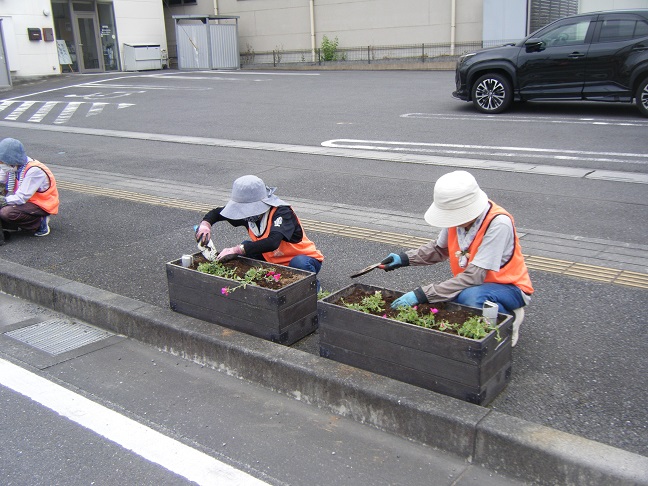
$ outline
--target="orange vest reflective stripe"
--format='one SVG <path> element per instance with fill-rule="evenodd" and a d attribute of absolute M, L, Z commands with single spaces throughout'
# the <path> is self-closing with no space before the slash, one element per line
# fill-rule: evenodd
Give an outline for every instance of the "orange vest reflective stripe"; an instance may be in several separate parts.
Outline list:
<path fill-rule="evenodd" d="M 26 168 L 23 172 L 21 179 L 23 179 L 26 173 L 33 167 L 37 167 L 44 171 L 49 180 L 49 188 L 42 192 L 37 190 L 30 198 L 28 202 L 35 204 L 49 214 L 57 214 L 59 206 L 59 197 L 55 178 L 49 169 L 43 164 L 38 161 L 34 160 L 27 163 Z M 16 186 L 16 191 L 19 186 L 20 181 L 17 181 Z"/>
<path fill-rule="evenodd" d="M 491 206 L 482 224 L 468 250 L 468 262 L 470 263 L 474 258 L 488 228 L 494 217 L 501 215 L 505 215 L 510 218 L 513 224 L 514 238 L 514 250 L 512 255 L 508 261 L 502 265 L 499 271 L 488 270 L 484 281 L 489 283 L 510 284 L 514 284 L 524 292 L 530 296 L 534 291 L 522 253 L 514 223 L 513 217 L 505 210 L 493 202 L 489 201 Z M 459 266 L 459 260 L 455 255 L 460 249 L 457 236 L 456 228 L 448 228 L 448 248 L 451 268 L 454 276 L 462 272 L 466 269 Z"/>
<path fill-rule="evenodd" d="M 296 221 L 302 228 L 302 240 L 297 243 L 292 243 L 282 240 L 278 248 L 271 252 L 267 252 L 262 254 L 264 258 L 267 262 L 287 266 L 294 257 L 300 255 L 305 255 L 314 258 L 319 261 L 323 261 L 323 255 L 316 248 L 314 243 L 308 239 L 299 219 L 295 214 Z M 271 229 L 273 216 L 277 209 L 275 206 L 270 212 L 266 229 L 262 235 L 258 237 L 248 228 L 249 235 L 252 241 L 263 239 L 268 237 Z"/>

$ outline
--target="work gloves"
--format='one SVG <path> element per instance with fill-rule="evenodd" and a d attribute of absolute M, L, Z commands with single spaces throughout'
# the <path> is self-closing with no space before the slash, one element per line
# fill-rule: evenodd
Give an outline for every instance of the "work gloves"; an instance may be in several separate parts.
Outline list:
<path fill-rule="evenodd" d="M 381 261 L 382 266 L 379 268 L 383 268 L 386 271 L 391 271 L 401 267 L 405 266 L 410 262 L 404 263 L 403 258 L 399 255 L 394 253 L 390 253 L 386 258 Z"/>
<path fill-rule="evenodd" d="M 0 195 L 0 208 L 6 206 L 7 204 L 5 196 Z"/>
<path fill-rule="evenodd" d="M 417 305 L 420 303 L 415 291 L 411 291 L 406 293 L 397 299 L 393 301 L 391 305 L 392 309 L 396 309 L 399 307 L 409 306 L 409 307 Z"/>
<path fill-rule="evenodd" d="M 243 244 L 232 247 L 223 249 L 219 254 L 215 260 L 224 263 L 229 261 L 235 258 L 240 255 L 244 254 Z"/>

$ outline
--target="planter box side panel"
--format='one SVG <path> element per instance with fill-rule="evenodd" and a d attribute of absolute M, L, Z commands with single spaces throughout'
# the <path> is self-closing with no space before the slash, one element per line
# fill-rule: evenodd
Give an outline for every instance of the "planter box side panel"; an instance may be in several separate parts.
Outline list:
<path fill-rule="evenodd" d="M 510 366 L 511 360 L 511 348 L 504 346 L 485 361 L 479 364 L 468 363 L 441 356 L 433 350 L 424 351 L 371 336 L 358 334 L 354 332 L 337 328 L 333 329 L 325 326 L 320 326 L 320 354 L 325 353 L 330 346 L 350 351 L 357 354 L 377 359 L 443 379 L 448 380 L 471 387 L 481 387 L 503 368 Z"/>
<path fill-rule="evenodd" d="M 303 278 L 277 290 L 270 289 L 255 285 L 248 285 L 245 289 L 241 288 L 229 294 L 229 298 L 235 300 L 252 299 L 259 308 L 273 309 L 291 306 L 304 299 L 306 295 L 312 295 L 315 303 L 317 299 L 315 275 L 309 272 L 303 272 L 296 269 L 287 269 L 297 274 L 303 274 Z M 176 265 L 171 262 L 166 264 L 168 280 L 190 289 L 205 292 L 208 288 L 214 295 L 221 295 L 221 289 L 225 287 L 233 288 L 240 284 L 236 280 L 219 277 Z M 246 291 L 245 296 L 240 295 L 242 290 Z"/>
<path fill-rule="evenodd" d="M 344 349 L 333 346 L 327 346 L 325 353 L 329 358 L 342 363 L 359 368 L 439 393 L 479 405 L 487 405 L 503 390 L 510 379 L 511 373 L 510 366 L 501 370 L 483 386 L 479 387 L 466 385 L 432 375 L 373 357 L 366 356 Z"/>
<path fill-rule="evenodd" d="M 485 360 L 489 354 L 494 354 L 497 343 L 494 334 L 489 335 L 486 340 L 480 341 L 474 340 L 435 330 L 425 329 L 417 326 L 356 311 L 333 304 L 320 301 L 318 305 L 320 317 L 320 325 L 322 329 L 326 328 L 352 331 L 358 334 L 376 338 L 425 352 L 430 352 L 446 358 L 473 364 L 478 364 Z"/>

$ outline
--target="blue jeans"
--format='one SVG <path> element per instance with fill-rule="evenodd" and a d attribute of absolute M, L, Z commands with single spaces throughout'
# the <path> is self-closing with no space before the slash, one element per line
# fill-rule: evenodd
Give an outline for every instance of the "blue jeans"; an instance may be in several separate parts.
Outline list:
<path fill-rule="evenodd" d="M 316 273 L 317 274 L 321 270 L 322 263 L 314 258 L 303 255 L 298 255 L 293 257 L 289 263 L 289 267 L 303 270 Z M 316 279 L 316 292 L 319 293 L 321 289 L 320 283 L 318 279 Z"/>
<path fill-rule="evenodd" d="M 483 304 L 486 300 L 497 303 L 500 309 L 499 312 L 505 311 L 509 313 L 525 305 L 522 295 L 522 291 L 513 284 L 485 283 L 481 285 L 467 288 L 462 291 L 455 297 L 454 302 L 473 307 L 482 308 Z"/>
<path fill-rule="evenodd" d="M 321 268 L 322 263 L 314 258 L 303 255 L 297 255 L 291 259 L 288 266 L 294 268 L 312 272 L 318 274 Z"/>

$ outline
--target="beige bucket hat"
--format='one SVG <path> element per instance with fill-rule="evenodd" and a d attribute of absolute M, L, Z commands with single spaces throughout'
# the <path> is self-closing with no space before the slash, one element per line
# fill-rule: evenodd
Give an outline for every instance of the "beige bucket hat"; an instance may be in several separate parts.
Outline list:
<path fill-rule="evenodd" d="M 488 205 L 488 197 L 485 192 L 481 190 L 474 177 L 468 171 L 456 171 L 440 176 L 434 187 L 434 201 L 424 216 L 425 221 L 432 226 L 442 228 L 449 228 L 464 224 L 480 216 Z"/>

